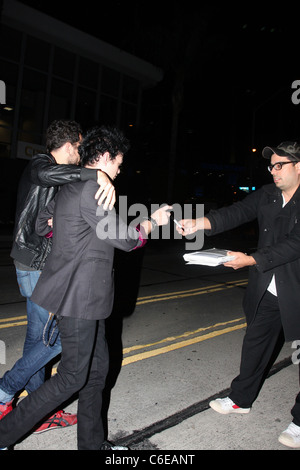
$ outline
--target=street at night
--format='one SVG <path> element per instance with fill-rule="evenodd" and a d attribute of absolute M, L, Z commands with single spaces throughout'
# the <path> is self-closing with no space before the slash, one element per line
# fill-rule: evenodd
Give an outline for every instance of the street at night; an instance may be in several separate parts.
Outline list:
<path fill-rule="evenodd" d="M 242 309 L 242 299 L 247 283 L 247 270 L 235 271 L 227 268 L 186 265 L 182 257 L 185 252 L 185 240 L 173 242 L 150 240 L 142 253 L 130 253 L 116 258 L 116 306 L 107 327 L 108 337 L 111 353 L 111 369 L 108 381 L 112 388 L 108 416 L 109 439 L 127 445 L 133 450 L 184 450 L 286 450 L 276 439 L 290 419 L 290 412 L 297 389 L 298 367 L 290 362 L 294 350 L 290 343 L 286 343 L 275 363 L 274 373 L 267 379 L 249 415 L 222 416 L 210 409 L 208 403 L 212 398 L 226 396 L 232 379 L 238 374 L 241 348 L 246 325 Z M 19 293 L 12 262 L 9 256 L 9 237 L 3 238 L 1 253 L 1 297 L 0 316 L 1 338 L 6 344 L 6 364 L 0 364 L 0 375 L 10 368 L 21 355 L 26 327 L 26 314 L 25 303 Z M 70 428 L 38 434 L 31 434 L 15 446 L 15 450 L 76 450 L 76 425 Z M 251 249 L 252 240 L 238 240 L 225 237 L 209 240 L 210 246 L 215 242 L 224 246 Z M 122 268 L 130 263 L 133 282 L 129 284 L 122 275 Z M 77 400 L 66 404 L 65 410 L 76 412 Z M 52 373 L 56 372 L 54 363 Z"/>
<path fill-rule="evenodd" d="M 1 161 L 0 246 L 0 450 L 121 450 L 131 450 L 127 461 L 108 451 L 104 464 L 198 464 L 203 451 L 230 450 L 291 450 L 300 448 L 299 337 L 300 283 L 300 83 L 297 46 L 299 7 L 255 5 L 209 2 L 127 0 L 65 5 L 61 1 L 0 0 L 0 157 Z M 184 254 L 214 248 L 236 252 L 226 266 L 187 264 Z M 280 351 L 276 349 L 284 336 L 287 340 Z M 45 332 L 52 320 L 53 336 Z"/>

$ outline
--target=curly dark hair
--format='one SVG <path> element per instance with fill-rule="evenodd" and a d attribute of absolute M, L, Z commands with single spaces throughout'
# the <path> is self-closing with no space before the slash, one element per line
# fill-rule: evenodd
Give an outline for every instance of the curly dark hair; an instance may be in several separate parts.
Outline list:
<path fill-rule="evenodd" d="M 82 166 L 93 164 L 99 160 L 100 156 L 107 152 L 110 154 L 111 160 L 114 160 L 118 154 L 124 155 L 129 150 L 130 146 L 129 141 L 122 132 L 118 128 L 107 126 L 98 126 L 89 130 L 85 136 L 78 149 Z"/>
<path fill-rule="evenodd" d="M 72 145 L 79 141 L 82 134 L 83 133 L 80 124 L 74 121 L 68 120 L 54 120 L 49 126 L 46 132 L 46 145 L 47 153 L 62 147 L 65 143 L 70 142 Z"/>

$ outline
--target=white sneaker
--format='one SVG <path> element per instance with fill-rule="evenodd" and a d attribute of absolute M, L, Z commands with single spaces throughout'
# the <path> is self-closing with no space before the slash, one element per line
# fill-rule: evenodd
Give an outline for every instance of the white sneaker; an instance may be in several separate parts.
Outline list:
<path fill-rule="evenodd" d="M 300 426 L 298 426 L 293 423 L 291 423 L 286 430 L 281 433 L 278 439 L 280 443 L 289 447 L 296 448 L 300 448 Z"/>
<path fill-rule="evenodd" d="M 236 413 L 245 414 L 250 412 L 250 408 L 242 408 L 238 406 L 228 397 L 224 398 L 219 398 L 210 402 L 209 406 L 216 411 L 222 414 Z"/>

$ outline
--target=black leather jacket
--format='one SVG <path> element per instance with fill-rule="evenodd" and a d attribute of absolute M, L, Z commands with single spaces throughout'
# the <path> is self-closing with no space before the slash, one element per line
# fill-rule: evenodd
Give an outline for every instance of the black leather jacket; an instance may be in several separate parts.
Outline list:
<path fill-rule="evenodd" d="M 96 170 L 88 169 L 73 165 L 57 164 L 54 158 L 51 154 L 36 154 L 26 167 L 19 183 L 16 212 L 12 251 L 10 255 L 15 261 L 32 269 L 41 270 L 50 251 L 52 242 L 51 238 L 41 237 L 35 231 L 35 224 L 38 213 L 45 208 L 54 197 L 60 186 L 69 182 L 84 181 L 90 179 L 96 180 L 97 174 Z"/>

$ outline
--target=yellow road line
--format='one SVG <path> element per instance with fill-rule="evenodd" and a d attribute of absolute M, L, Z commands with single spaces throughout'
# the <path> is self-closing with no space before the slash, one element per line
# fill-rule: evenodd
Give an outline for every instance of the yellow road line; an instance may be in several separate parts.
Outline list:
<path fill-rule="evenodd" d="M 205 287 L 186 290 L 175 292 L 160 294 L 151 295 L 137 298 L 136 306 L 143 305 L 149 303 L 188 297 L 192 296 L 205 294 L 233 288 L 245 285 L 249 281 L 245 280 L 241 280 L 236 282 L 228 283 L 223 283 Z M 27 321 L 22 322 L 18 320 L 24 320 L 28 317 L 27 316 L 9 317 L 4 319 L 0 319 L 0 323 L 5 323 L 4 325 L 0 325 L 0 329 L 11 327 L 26 325 Z"/>
<path fill-rule="evenodd" d="M 13 327 L 25 325 L 27 324 L 27 321 L 25 321 L 23 322 L 9 323 L 4 325 L 0 325 L 0 329 L 8 328 L 9 327 Z"/>
<path fill-rule="evenodd" d="M 243 320 L 244 320 L 244 317 L 242 317 L 237 319 L 231 320 L 227 322 L 223 322 L 214 324 L 207 327 L 200 328 L 193 331 L 186 332 L 182 334 L 177 336 L 169 337 L 163 339 L 156 342 L 144 345 L 137 345 L 123 349 L 123 353 L 126 354 L 139 349 L 143 349 L 151 347 L 160 344 L 168 342 L 175 341 L 180 338 L 182 338 L 193 335 L 205 331 L 209 329 L 216 328 Z"/>
<path fill-rule="evenodd" d="M 231 282 L 215 284 L 211 286 L 191 289 L 168 293 L 170 294 L 158 294 L 141 297 L 139 297 L 139 300 L 150 299 L 157 297 L 160 297 L 165 295 L 169 295 L 185 293 L 197 291 L 202 290 L 210 289 L 210 288 L 222 286 L 226 288 L 228 286 L 232 287 L 231 286 L 235 287 L 237 285 L 241 283 L 243 284 L 247 282 L 247 279 L 236 281 Z"/>
<path fill-rule="evenodd" d="M 218 336 L 240 329 L 244 328 L 246 326 L 246 322 L 242 324 L 220 330 L 214 331 L 205 335 L 200 336 L 176 343 L 170 345 L 165 347 L 152 350 L 142 353 L 137 354 L 133 356 L 128 357 L 123 360 L 122 365 L 123 366 L 142 360 L 152 357 L 156 356 L 188 346 Z"/>
<path fill-rule="evenodd" d="M 243 320 L 243 317 L 231 321 L 219 323 L 208 327 L 200 328 L 194 331 L 184 333 L 174 337 L 168 337 L 156 342 L 145 345 L 140 345 L 124 348 L 123 353 L 126 354 L 139 349 L 144 349 L 168 342 L 172 342 L 170 345 L 129 356 L 123 359 L 122 366 L 123 366 L 172 351 L 228 333 L 245 327 L 247 323 L 244 323 L 208 333 L 208 334 L 197 336 L 183 341 L 175 342 L 180 338 L 191 336 L 209 329 L 215 328 L 239 321 Z M 164 294 L 159 294 L 141 297 L 137 299 L 136 305 L 141 305 L 152 302 L 181 298 L 215 292 L 247 284 L 248 280 L 241 280 L 236 282 L 216 284 L 212 286 L 205 287 L 186 290 Z M 2 319 L 0 319 L 0 323 L 11 322 L 0 325 L 0 328 L 4 328 L 23 325 L 27 325 L 27 321 L 16 321 L 26 319 L 26 316 L 21 316 Z M 56 373 L 56 368 L 52 368 L 52 375 Z M 26 396 L 28 392 L 24 391 L 20 396 Z"/>
<path fill-rule="evenodd" d="M 214 331 L 204 335 L 194 337 L 187 340 L 171 344 L 167 346 L 148 351 L 124 358 L 122 362 L 122 367 L 133 363 L 173 351 L 179 349 L 225 334 L 241 329 L 246 327 L 246 323 L 242 323 L 237 325 Z M 195 333 L 219 326 L 224 325 L 242 320 L 244 317 L 222 323 L 218 323 L 209 327 L 203 328 L 198 329 L 193 332 L 187 332 L 174 338 L 170 337 L 154 343 L 148 345 L 144 345 L 138 346 L 138 348 L 143 348 L 147 347 L 164 342 L 173 340 L 177 338 L 182 337 L 186 335 L 191 335 Z M 134 347 L 130 348 L 125 348 L 123 351 L 124 354 L 130 350 L 133 350 L 137 347 Z M 56 367 L 52 367 L 52 376 L 56 373 L 57 369 Z M 27 395 L 27 393 L 25 390 L 19 397 L 23 397 Z"/>
<path fill-rule="evenodd" d="M 3 319 L 0 319 L 0 323 L 4 323 L 5 321 L 6 323 L 2 325 L 0 324 L 0 329 L 11 327 L 13 327 L 27 324 L 27 320 L 25 320 L 27 318 L 26 314 L 25 316 L 12 317 Z M 26 321 L 18 321 L 20 320 L 24 320 Z M 8 322 L 10 323 L 7 323 Z"/>
<path fill-rule="evenodd" d="M 248 281 L 244 280 L 240 281 L 230 284 L 219 284 L 212 286 L 204 287 L 196 289 L 191 289 L 186 291 L 182 291 L 164 294 L 160 294 L 151 296 L 139 297 L 137 300 L 136 305 L 142 305 L 147 303 L 151 303 L 159 301 L 168 300 L 187 297 L 220 291 L 222 290 L 234 288 L 239 286 L 246 285 Z"/>
<path fill-rule="evenodd" d="M 9 317 L 4 319 L 0 319 L 0 323 L 3 322 L 14 320 L 22 320 L 27 318 L 27 317 L 25 314 L 24 316 L 14 317 Z"/>

